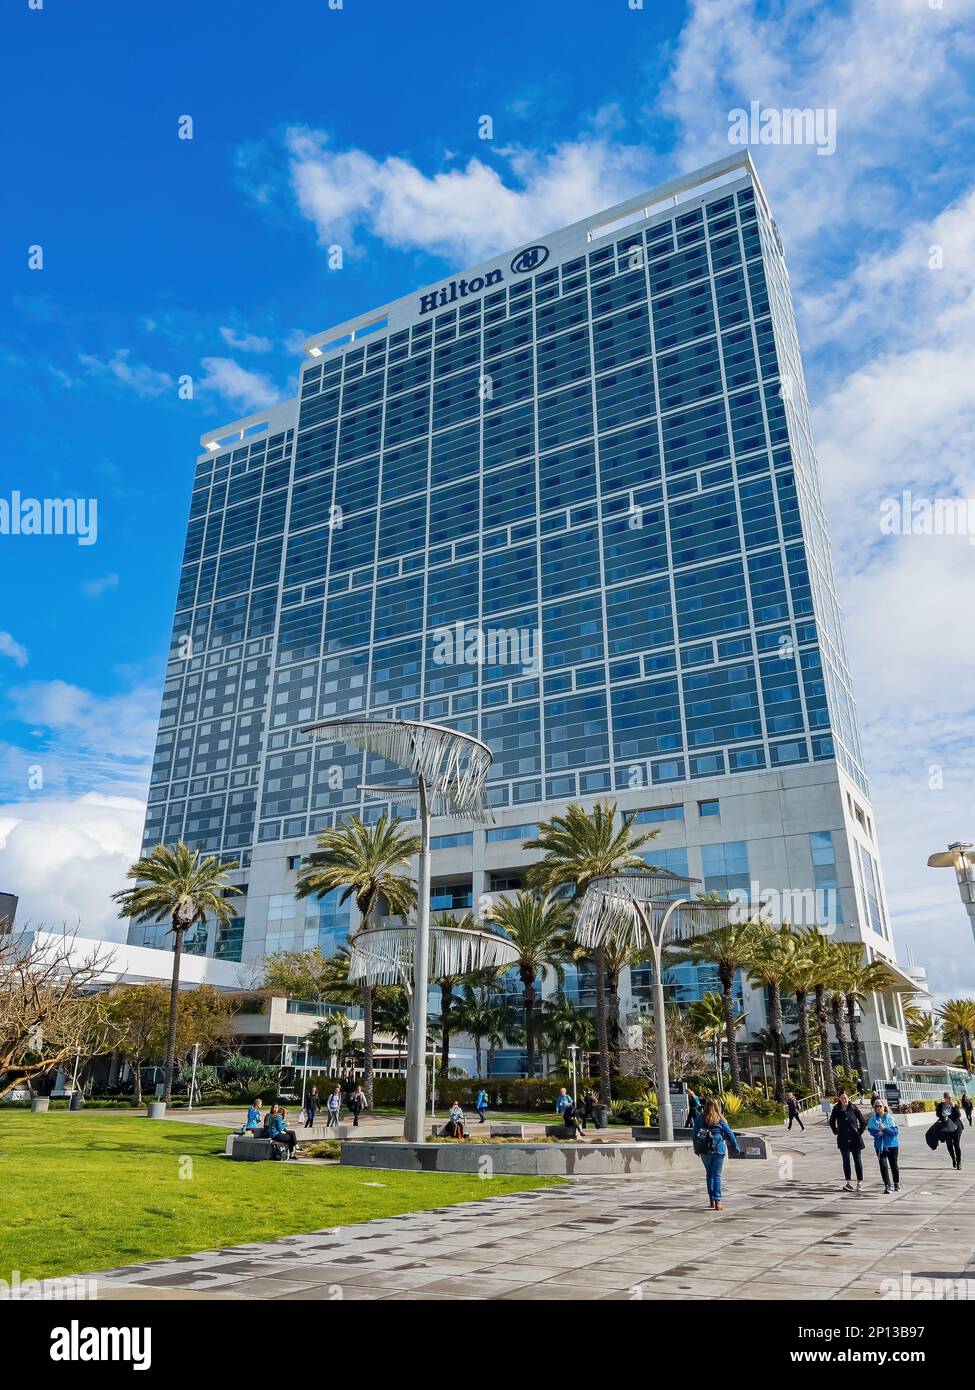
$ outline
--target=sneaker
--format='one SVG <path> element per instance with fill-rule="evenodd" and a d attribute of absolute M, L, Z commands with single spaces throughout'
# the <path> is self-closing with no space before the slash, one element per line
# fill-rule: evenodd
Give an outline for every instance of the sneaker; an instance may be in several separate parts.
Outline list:
<path fill-rule="evenodd" d="M 894 1185 L 894 1189 L 895 1193 L 900 1191 L 900 1187 L 899 1183 L 895 1183 Z"/>
<path fill-rule="evenodd" d="M 862 1188 L 862 1181 L 858 1180 L 856 1184 L 856 1190 L 859 1194 Z"/>
<path fill-rule="evenodd" d="M 889 1185 L 884 1187 L 884 1191 L 885 1195 L 889 1195 L 893 1189 Z"/>
<path fill-rule="evenodd" d="M 723 1210 L 722 1203 L 720 1200 L 714 1202 L 714 1210 L 719 1211 Z"/>
<path fill-rule="evenodd" d="M 854 1191 L 853 1186 L 851 1182 L 848 1181 L 844 1183 L 842 1190 L 849 1191 Z"/>

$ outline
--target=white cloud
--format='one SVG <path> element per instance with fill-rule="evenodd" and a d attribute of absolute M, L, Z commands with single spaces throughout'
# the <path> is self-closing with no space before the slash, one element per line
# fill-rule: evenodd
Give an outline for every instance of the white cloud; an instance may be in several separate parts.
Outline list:
<path fill-rule="evenodd" d="M 40 798 L 0 804 L 0 885 L 19 896 L 17 926 L 45 925 L 56 930 L 64 925 L 83 934 L 124 941 L 127 924 L 118 918 L 110 894 L 126 886 L 126 872 L 139 853 L 145 806 L 140 799 L 91 793 L 72 798 Z"/>
<path fill-rule="evenodd" d="M 29 658 L 27 649 L 20 643 L 7 631 L 0 631 L 0 655 L 7 656 L 19 667 L 27 666 Z"/>
<path fill-rule="evenodd" d="M 129 349 L 117 349 L 109 360 L 102 360 L 90 354 L 79 354 L 79 360 L 92 374 L 110 376 L 135 392 L 138 396 L 146 398 L 158 397 L 173 388 L 173 379 L 167 372 L 154 369 L 145 364 L 131 362 Z"/>
<path fill-rule="evenodd" d="M 224 341 L 233 349 L 245 352 L 264 353 L 270 352 L 273 346 L 273 341 L 269 338 L 248 333 L 239 334 L 232 327 L 220 327 L 219 332 Z"/>
<path fill-rule="evenodd" d="M 82 591 L 89 597 L 99 597 L 103 594 L 118 587 L 120 581 L 117 573 L 112 572 L 102 576 L 83 582 L 81 586 Z"/>
<path fill-rule="evenodd" d="M 233 406 L 246 412 L 263 410 L 280 400 L 280 393 L 267 376 L 244 368 L 229 358 L 211 356 L 202 358 L 202 365 L 208 375 L 197 382 L 197 390 L 205 392 L 212 392 Z"/>
<path fill-rule="evenodd" d="M 341 244 L 348 254 L 362 232 L 378 237 L 390 246 L 476 261 L 585 216 L 587 212 L 619 201 L 639 187 L 651 165 L 651 152 L 642 147 L 623 145 L 597 135 L 561 144 L 547 154 L 514 147 L 493 152 L 519 187 L 508 187 L 497 169 L 478 159 L 470 159 L 464 168 L 428 175 L 404 158 L 389 156 L 380 161 L 360 150 L 333 150 L 324 132 L 294 127 L 286 135 L 291 181 L 300 211 L 314 223 L 321 244 Z"/>

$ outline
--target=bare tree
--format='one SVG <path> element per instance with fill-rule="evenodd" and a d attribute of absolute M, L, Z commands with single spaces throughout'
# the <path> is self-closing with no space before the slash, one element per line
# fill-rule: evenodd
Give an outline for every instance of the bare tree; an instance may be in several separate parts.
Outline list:
<path fill-rule="evenodd" d="M 667 1041 L 669 1075 L 676 1080 L 701 1070 L 705 1063 L 705 1057 L 698 1038 L 684 1016 L 674 1007 L 667 1010 Z M 620 1067 L 622 1075 L 634 1075 L 644 1077 L 652 1090 L 657 1088 L 657 1066 L 656 1037 L 652 1018 L 645 1016 L 641 1018 L 641 1037 L 637 1047 L 620 1051 Z"/>
<path fill-rule="evenodd" d="M 87 1060 L 108 1045 L 103 1001 L 93 991 L 113 959 L 110 949 L 83 953 L 76 950 L 74 933 L 0 934 L 0 1097 L 83 1056 Z"/>

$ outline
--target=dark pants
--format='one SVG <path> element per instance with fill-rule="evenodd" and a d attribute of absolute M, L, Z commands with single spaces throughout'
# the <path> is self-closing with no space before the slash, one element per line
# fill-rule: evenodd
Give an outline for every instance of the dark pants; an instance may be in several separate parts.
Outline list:
<path fill-rule="evenodd" d="M 972 1109 L 964 1106 L 964 1112 L 967 1118 L 968 1125 L 972 1127 Z"/>
<path fill-rule="evenodd" d="M 481 1108 L 477 1108 L 477 1112 L 479 1119 L 480 1123 L 484 1124 L 485 1120 L 486 1109 Z"/>
<path fill-rule="evenodd" d="M 293 1130 L 289 1129 L 274 1135 L 274 1142 L 285 1144 L 288 1148 L 289 1158 L 292 1154 L 297 1144 L 297 1136 Z"/>
<path fill-rule="evenodd" d="M 804 1130 L 804 1125 L 800 1115 L 796 1112 L 790 1112 L 789 1115 L 788 1126 L 788 1130 L 791 1130 L 794 1121 L 798 1123 L 800 1130 Z"/>
<path fill-rule="evenodd" d="M 863 1170 L 861 1154 L 859 1150 L 851 1150 L 847 1148 L 841 1149 L 844 1175 L 847 1181 L 851 1181 L 851 1157 L 857 1180 L 862 1182 L 863 1178 Z"/>
<path fill-rule="evenodd" d="M 956 1130 L 953 1134 L 947 1134 L 945 1138 L 945 1143 L 954 1166 L 960 1169 L 961 1161 L 960 1132 Z"/>
<path fill-rule="evenodd" d="M 879 1164 L 885 1187 L 889 1187 L 892 1183 L 899 1184 L 898 1148 L 896 1146 L 882 1151 L 878 1154 Z"/>
<path fill-rule="evenodd" d="M 358 1127 L 361 1110 L 362 1107 L 357 1104 L 352 1105 L 353 1123 L 353 1127 Z"/>

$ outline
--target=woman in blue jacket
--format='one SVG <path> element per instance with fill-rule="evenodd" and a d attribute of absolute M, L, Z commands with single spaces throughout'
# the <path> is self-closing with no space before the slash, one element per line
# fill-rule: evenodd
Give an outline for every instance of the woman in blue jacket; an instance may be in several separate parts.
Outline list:
<path fill-rule="evenodd" d="M 899 1152 L 898 1127 L 891 1116 L 884 1102 L 878 1098 L 873 1102 L 873 1112 L 867 1124 L 867 1128 L 873 1139 L 886 1194 L 891 1192 L 891 1182 L 895 1192 L 899 1190 L 899 1173 L 898 1160 Z"/>
<path fill-rule="evenodd" d="M 703 1101 L 703 1108 L 694 1115 L 692 1140 L 695 1152 L 701 1156 L 705 1169 L 710 1209 L 722 1211 L 722 1169 L 729 1145 L 735 1155 L 741 1152 L 734 1134 L 725 1120 L 717 1103 L 712 1096 Z"/>

